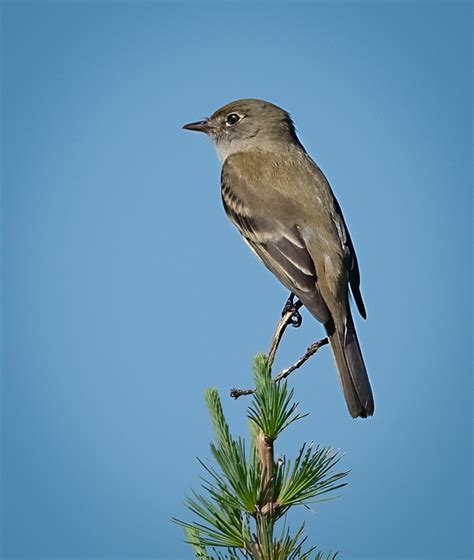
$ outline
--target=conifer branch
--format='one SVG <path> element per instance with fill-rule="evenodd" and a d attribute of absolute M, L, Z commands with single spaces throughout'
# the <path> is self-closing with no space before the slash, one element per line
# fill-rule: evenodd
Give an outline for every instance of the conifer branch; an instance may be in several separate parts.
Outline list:
<path fill-rule="evenodd" d="M 282 455 L 275 463 L 275 447 L 277 438 L 286 428 L 307 415 L 299 413 L 299 403 L 294 401 L 294 390 L 288 388 L 286 378 L 301 366 L 323 346 L 329 343 L 327 338 L 319 340 L 310 346 L 298 360 L 272 378 L 271 369 L 284 332 L 289 324 L 299 326 L 302 321 L 298 311 L 302 303 L 294 303 L 291 295 L 274 332 L 268 355 L 258 354 L 254 361 L 254 390 L 233 390 L 231 395 L 235 398 L 245 394 L 254 396 L 247 412 L 251 438 L 250 454 L 243 438 L 233 438 L 217 389 L 207 389 L 205 397 L 214 430 L 215 441 L 209 444 L 216 466 L 199 460 L 206 474 L 202 481 L 203 493 L 193 492 L 187 497 L 186 504 L 196 519 L 192 522 L 173 519 L 185 529 L 186 540 L 191 546 L 197 560 L 334 560 L 338 554 L 330 553 L 326 556 L 314 547 L 305 550 L 304 523 L 293 536 L 285 521 L 279 536 L 275 535 L 277 524 L 293 506 L 313 504 L 323 494 L 331 493 L 345 485 L 342 479 L 349 473 L 333 471 L 341 457 L 340 453 L 330 448 L 304 444 L 293 461 Z"/>

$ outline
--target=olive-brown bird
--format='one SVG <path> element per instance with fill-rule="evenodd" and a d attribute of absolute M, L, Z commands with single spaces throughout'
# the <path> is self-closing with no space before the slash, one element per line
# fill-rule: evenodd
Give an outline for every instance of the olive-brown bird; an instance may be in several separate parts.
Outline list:
<path fill-rule="evenodd" d="M 296 295 L 313 316 L 324 325 L 330 341 L 347 406 L 352 417 L 367 417 L 374 413 L 373 395 L 352 318 L 349 301 L 349 286 L 361 316 L 365 318 L 366 313 L 360 290 L 360 278 L 356 254 L 340 207 L 325 176 L 307 153 L 297 137 L 294 125 L 288 113 L 272 103 L 254 99 L 244 99 L 229 103 L 204 120 L 184 125 L 185 129 L 204 132 L 212 139 L 223 163 L 221 175 L 221 192 L 225 211 L 252 250 L 285 287 Z"/>

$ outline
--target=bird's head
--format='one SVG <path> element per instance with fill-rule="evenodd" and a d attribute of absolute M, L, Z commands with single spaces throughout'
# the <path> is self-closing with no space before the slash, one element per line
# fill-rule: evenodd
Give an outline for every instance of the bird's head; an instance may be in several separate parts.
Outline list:
<path fill-rule="evenodd" d="M 291 117 L 285 110 L 269 102 L 255 99 L 242 99 L 230 103 L 217 110 L 208 118 L 184 125 L 184 129 L 206 133 L 213 141 L 222 160 L 233 153 L 259 148 L 269 148 L 276 143 L 289 142 L 299 144 Z"/>

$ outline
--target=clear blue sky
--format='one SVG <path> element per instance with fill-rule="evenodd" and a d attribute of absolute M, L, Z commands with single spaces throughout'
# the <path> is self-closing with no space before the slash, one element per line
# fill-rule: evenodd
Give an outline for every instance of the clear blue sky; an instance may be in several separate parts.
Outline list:
<path fill-rule="evenodd" d="M 3 509 L 2 550 L 4 558 L 191 558 L 179 528 L 170 523 L 171 516 L 186 517 L 182 497 L 197 484 L 200 470 L 194 456 L 207 457 L 211 432 L 201 393 L 215 385 L 225 394 L 231 386 L 249 386 L 252 355 L 265 349 L 287 294 L 246 248 L 225 217 L 219 195 L 219 162 L 207 138 L 181 130 L 181 124 L 201 118 L 236 97 L 259 97 L 279 104 L 292 113 L 304 145 L 326 173 L 341 203 L 358 252 L 368 321 L 356 321 L 376 397 L 376 415 L 368 421 L 351 421 L 346 411 L 328 348 L 294 376 L 297 395 L 310 416 L 288 434 L 279 450 L 293 452 L 306 439 L 336 446 L 347 453 L 342 466 L 353 471 L 340 499 L 296 516 L 306 519 L 311 541 L 326 549 L 340 549 L 341 559 L 466 559 L 471 557 L 472 390 L 471 379 L 471 127 L 472 9 L 469 3 L 180 3 L 11 2 L 2 4 L 3 114 L 3 375 L 2 415 Z M 309 343 L 323 335 L 320 325 L 306 315 L 302 328 L 287 335 L 278 361 L 287 366 Z M 224 400 L 234 431 L 245 434 L 244 401 Z"/>

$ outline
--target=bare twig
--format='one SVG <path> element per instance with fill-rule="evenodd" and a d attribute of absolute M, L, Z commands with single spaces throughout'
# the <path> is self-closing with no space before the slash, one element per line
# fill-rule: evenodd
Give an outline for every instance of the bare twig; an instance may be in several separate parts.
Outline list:
<path fill-rule="evenodd" d="M 247 396 L 251 395 L 255 393 L 255 389 L 245 389 L 231 388 L 230 391 L 230 397 L 236 399 L 242 396 Z"/>
<path fill-rule="evenodd" d="M 276 354 L 279 345 L 283 335 L 286 329 L 289 324 L 293 324 L 293 318 L 302 306 L 302 302 L 298 301 L 285 309 L 273 335 L 270 347 L 268 354 L 268 365 L 270 372 L 272 367 Z"/>
<path fill-rule="evenodd" d="M 289 367 L 282 370 L 273 380 L 274 382 L 278 382 L 287 377 L 302 365 L 312 356 L 323 346 L 328 344 L 329 342 L 328 338 L 324 338 L 317 341 L 308 347 L 304 355 L 299 358 L 294 364 Z"/>
<path fill-rule="evenodd" d="M 317 341 L 308 347 L 305 353 L 292 365 L 284 369 L 276 375 L 273 379 L 274 382 L 279 382 L 287 377 L 301 366 L 319 350 L 322 346 L 327 345 L 329 341 L 327 337 Z M 230 396 L 235 399 L 239 398 L 241 396 L 253 395 L 256 391 L 252 389 L 241 389 L 233 388 L 230 392 Z M 276 333 L 278 330 L 278 326 L 277 328 Z"/>

